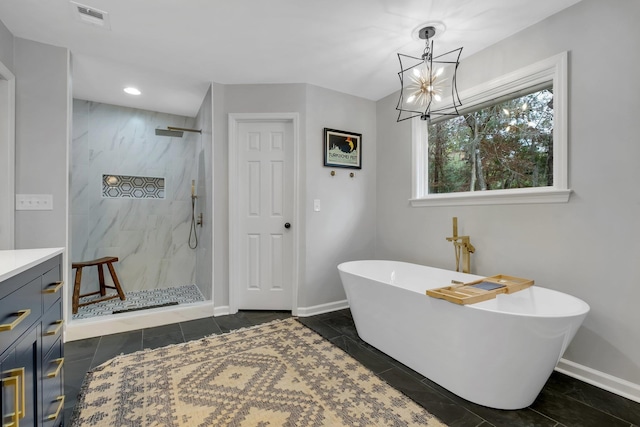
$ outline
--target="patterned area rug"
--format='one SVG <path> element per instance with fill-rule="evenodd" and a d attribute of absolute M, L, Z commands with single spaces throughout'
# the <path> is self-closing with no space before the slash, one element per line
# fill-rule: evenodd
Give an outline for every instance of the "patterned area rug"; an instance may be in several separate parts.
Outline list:
<path fill-rule="evenodd" d="M 295 427 L 318 426 L 444 426 L 439 421 L 414 402 L 381 380 L 341 350 L 293 318 L 177 345 L 117 357 L 100 366 L 87 375 L 72 418 L 72 426 L 228 426 L 267 427 L 286 426 Z"/>

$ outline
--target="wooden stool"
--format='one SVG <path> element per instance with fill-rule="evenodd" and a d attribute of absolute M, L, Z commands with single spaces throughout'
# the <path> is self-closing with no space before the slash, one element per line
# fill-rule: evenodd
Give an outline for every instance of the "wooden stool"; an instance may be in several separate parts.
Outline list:
<path fill-rule="evenodd" d="M 119 282 L 112 263 L 118 261 L 118 257 L 105 257 L 98 259 L 84 262 L 72 263 L 72 268 L 76 269 L 72 302 L 72 310 L 73 314 L 77 313 L 79 307 L 84 306 L 119 297 L 123 301 L 126 299 Z M 80 295 L 80 291 L 82 275 L 82 267 L 97 266 L 98 270 L 100 290 L 86 294 Z M 112 279 L 115 286 L 106 286 L 104 277 L 103 264 L 107 264 Z M 79 298 L 82 297 L 99 294 L 104 297 L 89 302 L 79 303 Z M 117 290 L 117 295 L 106 296 L 106 288 Z"/>

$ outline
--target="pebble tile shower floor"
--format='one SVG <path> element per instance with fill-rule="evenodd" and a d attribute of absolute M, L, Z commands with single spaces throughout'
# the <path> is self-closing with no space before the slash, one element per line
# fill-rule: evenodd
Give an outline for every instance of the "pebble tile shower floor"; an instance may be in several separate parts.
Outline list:
<path fill-rule="evenodd" d="M 629 400 L 559 373 L 553 373 L 535 402 L 530 407 L 515 411 L 504 411 L 479 406 L 459 398 L 416 372 L 394 360 L 362 341 L 358 336 L 350 313 L 347 309 L 330 313 L 298 319 L 300 322 L 317 332 L 333 344 L 344 350 L 385 381 L 408 396 L 451 427 L 503 427 L 537 426 L 560 427 L 564 426 L 587 427 L 640 427 L 640 403 Z M 211 317 L 152 328 L 70 342 L 65 344 L 65 421 L 67 426 L 86 372 L 118 354 L 127 353 L 179 343 L 291 316 L 289 312 L 255 311 L 241 311 L 234 315 Z"/>

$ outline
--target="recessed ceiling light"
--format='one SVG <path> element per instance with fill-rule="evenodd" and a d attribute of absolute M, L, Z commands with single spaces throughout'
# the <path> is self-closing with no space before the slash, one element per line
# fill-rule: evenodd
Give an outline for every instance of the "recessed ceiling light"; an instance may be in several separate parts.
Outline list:
<path fill-rule="evenodd" d="M 138 89 L 134 87 L 126 87 L 125 89 L 124 87 L 124 92 L 128 93 L 126 94 L 136 95 L 140 95 L 141 93 L 142 92 Z"/>

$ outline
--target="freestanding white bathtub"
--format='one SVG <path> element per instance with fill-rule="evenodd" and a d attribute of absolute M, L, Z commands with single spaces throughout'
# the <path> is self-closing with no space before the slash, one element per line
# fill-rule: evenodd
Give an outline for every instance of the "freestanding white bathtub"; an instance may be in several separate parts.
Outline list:
<path fill-rule="evenodd" d="M 482 277 L 447 270 L 394 261 L 353 261 L 340 264 L 338 267 L 358 333 L 363 340 L 459 396 L 477 404 L 500 409 L 519 409 L 529 406 L 540 392 L 589 310 L 589 305 L 577 298 L 560 292 L 536 286 L 508 295 L 502 294 L 491 300 L 469 305 L 459 305 L 424 295 L 426 290 L 450 285 L 452 280 L 468 283 Z"/>

